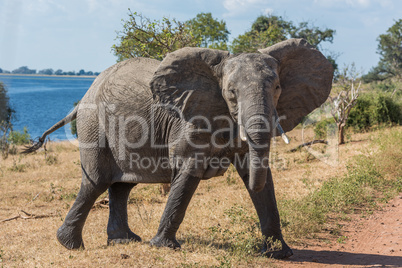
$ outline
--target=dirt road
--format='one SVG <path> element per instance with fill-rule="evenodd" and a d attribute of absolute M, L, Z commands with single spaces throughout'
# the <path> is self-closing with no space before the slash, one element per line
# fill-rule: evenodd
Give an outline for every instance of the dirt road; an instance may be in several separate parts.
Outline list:
<path fill-rule="evenodd" d="M 294 248 L 294 256 L 285 261 L 278 262 L 279 266 L 286 267 L 390 267 L 402 267 L 402 194 L 391 201 L 380 211 L 375 212 L 371 216 L 364 218 L 357 217 L 351 221 L 344 228 L 342 234 L 346 237 L 342 244 L 335 241 L 329 246 L 324 244 L 319 244 L 303 248 Z"/>

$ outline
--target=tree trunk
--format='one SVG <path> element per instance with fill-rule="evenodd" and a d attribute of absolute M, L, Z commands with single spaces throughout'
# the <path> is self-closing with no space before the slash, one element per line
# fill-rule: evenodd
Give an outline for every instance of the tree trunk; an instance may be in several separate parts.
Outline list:
<path fill-rule="evenodd" d="M 345 125 L 341 123 L 342 124 L 338 124 L 338 145 L 344 144 L 345 143 L 344 140 L 344 127 Z"/>

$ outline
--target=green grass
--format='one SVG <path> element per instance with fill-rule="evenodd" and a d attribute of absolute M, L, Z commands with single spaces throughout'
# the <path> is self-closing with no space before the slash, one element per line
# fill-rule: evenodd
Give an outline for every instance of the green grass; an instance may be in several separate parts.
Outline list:
<path fill-rule="evenodd" d="M 375 153 L 367 151 L 353 159 L 347 168 L 348 172 L 345 176 L 333 178 L 323 183 L 322 187 L 314 191 L 302 199 L 294 200 L 280 200 L 278 203 L 281 214 L 281 222 L 284 230 L 287 234 L 295 242 L 304 237 L 308 237 L 325 229 L 331 229 L 333 233 L 338 233 L 336 223 L 339 220 L 343 220 L 347 218 L 347 214 L 359 212 L 359 211 L 366 212 L 376 208 L 379 202 L 386 202 L 398 194 L 402 189 L 402 169 L 400 163 L 402 156 L 402 147 L 397 145 L 402 144 L 402 134 L 396 129 L 392 129 L 388 132 L 384 131 L 383 134 L 376 137 L 373 142 L 379 148 Z"/>

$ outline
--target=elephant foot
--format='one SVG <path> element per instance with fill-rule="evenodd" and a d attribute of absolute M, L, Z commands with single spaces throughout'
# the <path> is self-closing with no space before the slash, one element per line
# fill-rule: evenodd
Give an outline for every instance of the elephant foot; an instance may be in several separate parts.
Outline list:
<path fill-rule="evenodd" d="M 84 244 L 82 238 L 81 232 L 78 232 L 75 227 L 67 226 L 63 224 L 58 230 L 57 233 L 57 238 L 61 245 L 70 250 L 77 249 L 84 249 Z"/>
<path fill-rule="evenodd" d="M 131 242 L 140 242 L 142 241 L 141 237 L 140 237 L 131 231 L 130 230 L 127 232 L 117 234 L 109 235 L 108 236 L 107 244 L 108 246 L 118 244 L 127 244 Z"/>
<path fill-rule="evenodd" d="M 181 247 L 179 243 L 175 238 L 173 239 L 171 239 L 163 237 L 155 236 L 156 237 L 152 238 L 150 242 L 151 246 L 162 247 L 168 247 L 174 249 L 180 249 Z"/>
<path fill-rule="evenodd" d="M 265 256 L 269 258 L 278 259 L 284 259 L 288 258 L 293 255 L 293 252 L 289 246 L 285 243 L 282 244 L 282 249 L 278 250 L 271 250 L 271 248 L 268 249 L 267 245 L 265 244 L 261 252 L 263 256 Z"/>

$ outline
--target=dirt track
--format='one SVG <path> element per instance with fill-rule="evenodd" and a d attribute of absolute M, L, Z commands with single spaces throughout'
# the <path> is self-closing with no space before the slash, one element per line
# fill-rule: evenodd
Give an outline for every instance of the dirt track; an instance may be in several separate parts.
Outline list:
<path fill-rule="evenodd" d="M 402 194 L 387 204 L 381 211 L 378 211 L 366 218 L 354 218 L 348 225 L 344 227 L 342 234 L 347 237 L 343 244 L 335 241 L 329 246 L 324 244 L 294 249 L 294 256 L 287 260 L 277 263 L 281 266 L 286 267 L 365 267 L 402 267 Z"/>

